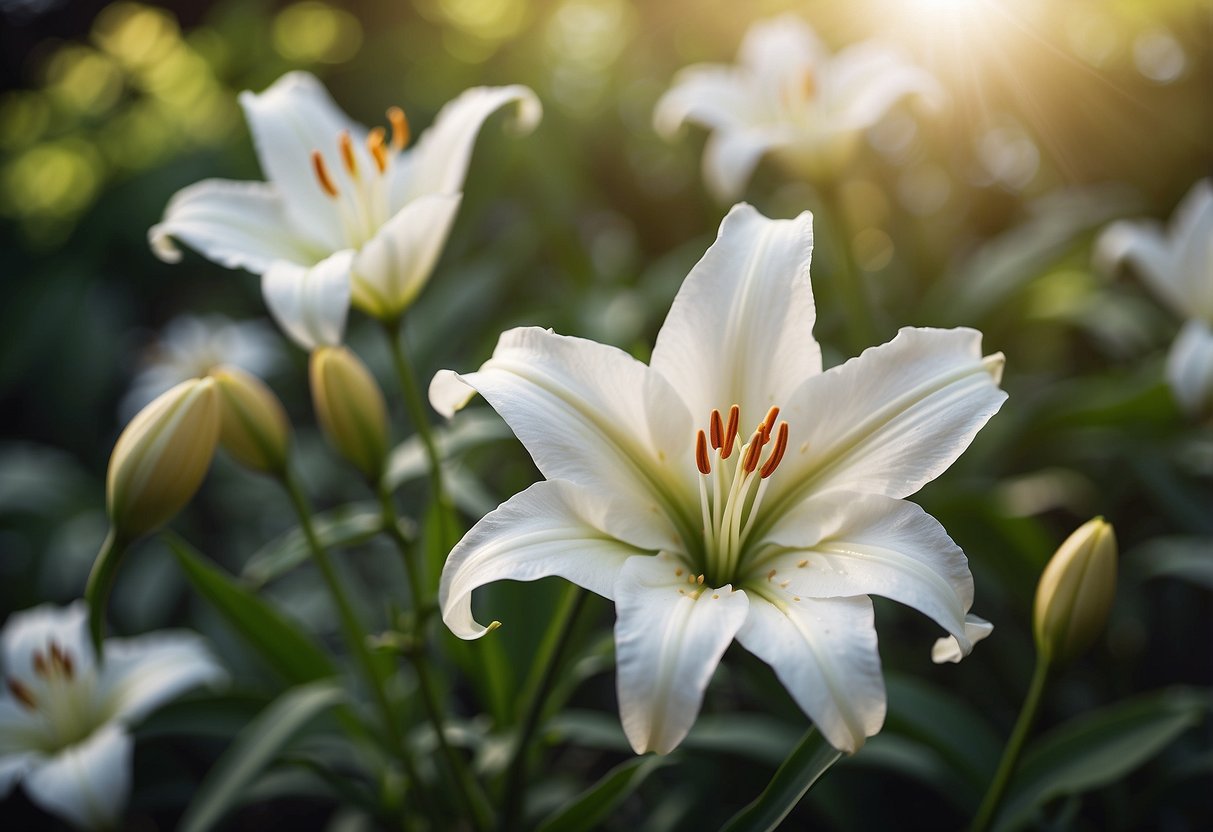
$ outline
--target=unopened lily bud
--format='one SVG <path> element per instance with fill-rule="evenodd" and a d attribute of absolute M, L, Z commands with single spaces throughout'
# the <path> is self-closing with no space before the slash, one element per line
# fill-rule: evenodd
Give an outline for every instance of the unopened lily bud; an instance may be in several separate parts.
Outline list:
<path fill-rule="evenodd" d="M 279 475 L 285 470 L 291 427 L 283 406 L 273 392 L 258 378 L 236 367 L 220 367 L 210 371 L 209 376 L 215 380 L 217 386 L 221 421 L 219 442 L 221 446 L 239 462 L 255 470 Z"/>
<path fill-rule="evenodd" d="M 382 392 L 371 373 L 355 354 L 343 346 L 322 346 L 312 352 L 310 360 L 310 381 L 314 405 L 320 425 L 334 446 L 370 479 L 377 480 L 381 476 L 388 448 L 388 423 L 386 406 Z"/>
<path fill-rule="evenodd" d="M 1077 529 L 1060 547 L 1045 568 L 1037 588 L 1034 616 L 1034 632 L 1037 648 L 1050 664 L 1060 664 L 1075 658 L 1093 642 L 1105 625 L 1114 598 L 1117 574 L 1117 548 L 1113 527 L 1098 516 Z"/>
<path fill-rule="evenodd" d="M 138 413 L 122 432 L 111 455 L 107 477 L 107 509 L 115 534 L 131 540 L 165 524 L 194 496 L 208 469 L 216 447 L 220 426 L 219 404 L 215 381 L 209 378 L 186 380 L 162 394 Z"/>

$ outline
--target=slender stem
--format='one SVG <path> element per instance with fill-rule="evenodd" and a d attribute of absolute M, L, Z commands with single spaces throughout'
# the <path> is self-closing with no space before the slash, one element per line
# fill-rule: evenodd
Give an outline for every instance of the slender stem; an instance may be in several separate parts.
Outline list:
<path fill-rule="evenodd" d="M 362 669 L 382 717 L 391 745 L 421 801 L 425 801 L 423 784 L 405 744 L 402 731 L 386 693 L 382 680 L 374 665 L 374 660 L 367 643 L 366 635 L 342 586 L 328 553 L 316 534 L 309 504 L 296 478 L 288 468 L 281 479 L 297 515 L 312 556 L 322 575 L 339 614 L 345 638 Z"/>
<path fill-rule="evenodd" d="M 445 720 L 428 663 L 425 626 L 429 610 L 422 587 L 420 570 L 411 546 L 399 527 L 399 522 L 389 489 L 381 486 L 378 490 L 385 529 L 399 550 L 404 562 L 417 619 L 416 645 L 406 653 L 414 665 L 424 707 L 434 730 L 440 750 L 460 794 L 462 801 L 470 810 L 472 820 L 477 829 L 486 830 L 491 826 L 491 814 L 488 802 L 478 782 L 473 778 L 464 761 L 448 742 L 444 728 Z"/>
<path fill-rule="evenodd" d="M 411 420 L 428 456 L 430 483 L 433 497 L 439 508 L 438 516 L 441 548 L 447 552 L 454 544 L 450 520 L 451 504 L 444 485 L 441 461 L 414 369 L 408 355 L 403 332 L 403 317 L 392 323 L 385 323 L 384 328 L 389 341 L 393 363 Z"/>
<path fill-rule="evenodd" d="M 526 779 L 529 748 L 554 684 L 564 654 L 571 639 L 577 617 L 585 606 L 589 594 L 574 585 L 564 597 L 554 616 L 533 666 L 539 675 L 532 674 L 524 688 L 524 700 L 527 704 L 507 771 L 499 829 L 508 830 L 513 828 L 523 807 L 523 795 Z"/>
<path fill-rule="evenodd" d="M 843 206 L 835 186 L 827 185 L 820 189 L 828 218 L 826 223 L 833 237 L 834 247 L 839 259 L 838 263 L 841 273 L 834 283 L 841 295 L 849 346 L 855 354 L 876 343 L 875 324 L 871 302 L 864 280 L 864 275 L 855 260 Z"/>
<path fill-rule="evenodd" d="M 1009 784 L 1025 742 L 1035 720 L 1040 702 L 1048 680 L 1050 666 L 1048 660 L 1042 655 L 1038 654 L 1037 662 L 1028 692 L 994 777 L 970 828 L 971 832 L 984 832 L 992 823 Z"/>
<path fill-rule="evenodd" d="M 128 540 L 111 528 L 101 547 L 88 577 L 85 593 L 89 608 L 89 630 L 94 650 L 98 660 L 102 659 L 106 609 L 117 569 L 129 544 Z"/>

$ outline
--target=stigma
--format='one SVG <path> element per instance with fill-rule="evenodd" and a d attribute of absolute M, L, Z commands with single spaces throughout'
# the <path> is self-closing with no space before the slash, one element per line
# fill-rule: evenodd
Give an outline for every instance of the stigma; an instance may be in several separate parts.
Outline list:
<path fill-rule="evenodd" d="M 729 410 L 727 419 L 718 409 L 710 413 L 707 430 L 700 429 L 696 434 L 695 463 L 698 468 L 706 563 L 710 576 L 717 585 L 731 580 L 739 565 L 746 541 L 760 510 L 768 481 L 778 468 L 786 452 L 789 439 L 789 423 L 779 420 L 779 407 L 772 407 L 745 440 L 739 431 L 740 407 L 735 404 Z"/>

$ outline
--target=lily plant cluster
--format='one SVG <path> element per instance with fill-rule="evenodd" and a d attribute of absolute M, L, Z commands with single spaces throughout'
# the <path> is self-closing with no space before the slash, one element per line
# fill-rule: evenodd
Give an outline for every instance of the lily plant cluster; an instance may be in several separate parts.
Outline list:
<path fill-rule="evenodd" d="M 713 672 L 733 639 L 771 665 L 797 703 L 836 749 L 853 752 L 883 724 L 886 703 L 870 595 L 883 595 L 923 611 L 951 635 L 936 651 L 936 660 L 957 659 L 991 628 L 970 613 L 974 586 L 965 557 L 938 522 L 905 498 L 947 469 L 1004 401 L 1001 354 L 982 356 L 980 333 L 969 329 L 904 329 L 891 341 L 825 372 L 812 329 L 816 311 L 808 273 L 813 245 L 811 214 L 771 221 L 743 203 L 726 216 L 717 240 L 687 277 L 663 325 L 648 366 L 614 347 L 530 327 L 503 333 L 492 356 L 476 373 L 440 372 L 429 388 L 434 409 L 449 416 L 479 392 L 509 424 L 546 477 L 488 515 L 451 551 L 439 591 L 443 619 L 454 633 L 470 640 L 490 631 L 470 614 L 473 590 L 499 579 L 532 580 L 555 574 L 614 601 L 618 699 L 625 733 L 636 752 L 673 750 L 692 727 Z"/>

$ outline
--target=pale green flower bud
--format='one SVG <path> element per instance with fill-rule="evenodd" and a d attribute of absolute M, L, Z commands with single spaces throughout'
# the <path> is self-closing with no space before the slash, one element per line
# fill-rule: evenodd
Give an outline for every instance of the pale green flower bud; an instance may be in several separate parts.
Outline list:
<path fill-rule="evenodd" d="M 209 376 L 215 380 L 218 392 L 221 422 L 219 442 L 221 446 L 239 462 L 255 470 L 279 475 L 285 471 L 291 427 L 283 406 L 273 392 L 258 378 L 236 367 L 220 367 L 210 371 Z"/>
<path fill-rule="evenodd" d="M 1117 578 L 1117 547 L 1113 527 L 1098 516 L 1077 529 L 1060 547 L 1045 568 L 1038 585 L 1035 602 L 1034 631 L 1037 648 L 1050 664 L 1064 663 L 1074 658 L 1090 646 L 1104 627 L 1114 598 Z"/>
<path fill-rule="evenodd" d="M 388 448 L 388 423 L 386 406 L 383 395 L 373 376 L 356 355 L 343 346 L 322 346 L 312 352 L 309 366 L 312 397 L 320 425 L 337 450 L 372 480 L 378 480 L 382 473 Z"/>
<path fill-rule="evenodd" d="M 122 432 L 111 455 L 107 477 L 107 510 L 116 535 L 129 540 L 152 531 L 166 523 L 194 496 L 208 469 L 218 440 L 220 425 L 218 394 L 213 379 L 192 379 L 181 383 L 161 395 L 140 411 Z"/>

